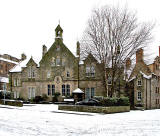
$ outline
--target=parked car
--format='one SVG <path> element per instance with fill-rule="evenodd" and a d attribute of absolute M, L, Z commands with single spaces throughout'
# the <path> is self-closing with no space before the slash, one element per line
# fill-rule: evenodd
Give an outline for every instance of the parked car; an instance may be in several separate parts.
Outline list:
<path fill-rule="evenodd" d="M 76 105 L 82 105 L 95 106 L 100 106 L 100 102 L 97 100 L 92 98 L 90 99 L 86 100 L 88 99 L 86 99 L 82 101 L 77 102 Z"/>

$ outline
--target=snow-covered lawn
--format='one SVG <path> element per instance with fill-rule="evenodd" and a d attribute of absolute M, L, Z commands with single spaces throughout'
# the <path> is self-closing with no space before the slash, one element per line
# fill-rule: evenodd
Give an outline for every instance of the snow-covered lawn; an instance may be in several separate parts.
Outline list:
<path fill-rule="evenodd" d="M 52 105 L 24 105 L 24 107 L 18 107 L 6 106 L 0 105 L 0 136 L 160 136 L 160 110 L 135 111 L 127 112 L 125 113 L 107 114 L 85 113 L 79 112 L 59 111 L 57 105 L 50 104 Z"/>

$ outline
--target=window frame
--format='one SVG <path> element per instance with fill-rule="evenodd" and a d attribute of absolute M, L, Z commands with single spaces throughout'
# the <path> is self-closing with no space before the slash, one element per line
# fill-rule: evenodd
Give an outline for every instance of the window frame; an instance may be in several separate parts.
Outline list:
<path fill-rule="evenodd" d="M 142 100 L 142 93 L 143 92 L 139 91 L 137 93 L 137 100 L 140 101 Z"/>

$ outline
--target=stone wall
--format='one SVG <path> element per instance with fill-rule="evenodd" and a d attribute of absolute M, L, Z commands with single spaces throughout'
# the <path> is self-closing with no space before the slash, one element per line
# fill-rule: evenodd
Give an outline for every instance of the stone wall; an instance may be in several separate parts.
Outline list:
<path fill-rule="evenodd" d="M 113 113 L 128 112 L 130 111 L 130 106 L 114 106 L 108 107 L 94 106 L 90 106 L 74 105 L 59 105 L 58 108 L 58 110 L 74 111 L 81 112 L 88 112 L 99 113 L 103 113 L 108 114 Z"/>

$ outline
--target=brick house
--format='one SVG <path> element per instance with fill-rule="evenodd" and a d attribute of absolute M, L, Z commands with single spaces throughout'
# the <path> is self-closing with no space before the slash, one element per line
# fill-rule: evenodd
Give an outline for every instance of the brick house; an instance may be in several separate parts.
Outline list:
<path fill-rule="evenodd" d="M 4 84 L 7 84 L 8 87 L 9 80 L 8 75 L 9 77 L 9 70 L 19 63 L 21 61 L 25 59 L 25 55 L 23 54 L 22 53 L 22 58 L 20 59 L 17 58 L 7 54 L 3 54 L 5 55 L 0 55 L 0 90 L 4 90 L 3 89 Z"/>
<path fill-rule="evenodd" d="M 77 56 L 73 55 L 73 53 L 67 48 L 63 42 L 63 31 L 59 24 L 55 30 L 55 40 L 51 47 L 47 51 L 47 47 L 43 44 L 42 51 L 42 57 L 40 62 L 36 62 L 32 57 L 28 60 L 27 59 L 23 61 L 18 65 L 12 69 L 10 71 L 11 85 L 11 89 L 14 93 L 14 98 L 21 97 L 25 99 L 31 99 L 37 96 L 41 96 L 45 94 L 49 97 L 49 101 L 56 92 L 60 92 L 60 100 L 61 100 L 72 95 L 72 91 L 78 88 L 82 89 L 86 95 L 85 96 L 86 98 L 90 98 L 96 95 L 104 95 L 104 90 L 102 86 L 99 74 L 100 73 L 99 68 L 99 64 L 94 57 L 90 53 L 88 56 L 82 63 L 79 63 L 80 47 L 79 42 L 77 42 Z"/>

